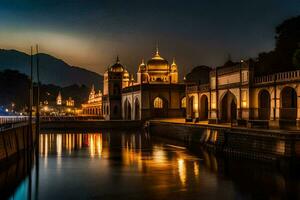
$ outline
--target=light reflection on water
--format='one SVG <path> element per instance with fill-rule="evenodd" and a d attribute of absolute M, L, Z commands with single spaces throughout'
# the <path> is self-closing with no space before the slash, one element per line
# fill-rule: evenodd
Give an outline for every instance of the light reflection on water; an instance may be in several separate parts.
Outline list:
<path fill-rule="evenodd" d="M 251 171 L 250 165 L 239 162 L 227 163 L 227 159 L 218 159 L 212 154 L 202 150 L 197 154 L 192 154 L 184 147 L 172 144 L 168 141 L 152 138 L 146 133 L 117 131 L 111 132 L 105 131 L 96 133 L 51 133 L 41 134 L 40 139 L 38 166 L 34 165 L 30 175 L 23 179 L 10 197 L 10 199 L 194 199 L 198 198 L 205 199 L 258 199 L 286 197 L 287 191 L 292 192 L 292 197 L 298 197 L 298 191 L 291 191 L 287 186 L 286 179 L 283 175 L 276 172 L 261 172 L 253 166 Z M 297 178 L 293 186 L 300 186 Z M 270 188 L 276 188 L 267 192 L 263 191 Z M 270 184 L 270 187 L 266 186 L 266 182 Z"/>

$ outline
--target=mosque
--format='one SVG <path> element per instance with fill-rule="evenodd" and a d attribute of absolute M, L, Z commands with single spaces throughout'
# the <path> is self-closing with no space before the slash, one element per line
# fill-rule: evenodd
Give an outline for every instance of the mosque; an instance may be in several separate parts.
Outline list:
<path fill-rule="evenodd" d="M 178 68 L 174 58 L 171 65 L 167 60 L 160 56 L 159 50 L 157 48 L 153 58 L 152 58 L 145 63 L 143 59 L 140 65 L 139 64 L 135 82 L 134 75 L 131 76 L 125 67 L 120 62 L 119 58 L 116 59 L 116 63 L 107 68 L 104 74 L 104 84 L 102 102 L 103 100 L 103 117 L 107 120 L 119 119 L 132 120 L 142 120 L 152 118 L 166 118 L 185 117 L 186 100 L 185 95 L 185 86 L 183 83 L 179 83 L 178 72 Z"/>

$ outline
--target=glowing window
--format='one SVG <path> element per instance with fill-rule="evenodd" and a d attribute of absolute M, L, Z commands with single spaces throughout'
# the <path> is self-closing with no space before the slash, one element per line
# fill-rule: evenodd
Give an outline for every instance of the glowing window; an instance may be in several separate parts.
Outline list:
<path fill-rule="evenodd" d="M 183 97 L 181 101 L 181 108 L 186 108 L 186 97 Z"/>
<path fill-rule="evenodd" d="M 163 100 L 161 98 L 157 97 L 154 99 L 154 108 L 163 108 Z"/>

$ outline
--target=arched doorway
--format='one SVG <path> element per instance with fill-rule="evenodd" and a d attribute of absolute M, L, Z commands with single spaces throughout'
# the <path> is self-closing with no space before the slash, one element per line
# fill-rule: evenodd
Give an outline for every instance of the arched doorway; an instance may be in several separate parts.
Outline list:
<path fill-rule="evenodd" d="M 134 119 L 136 120 L 140 120 L 141 119 L 140 116 L 140 104 L 138 98 L 136 98 L 135 100 L 135 104 L 134 113 L 135 111 Z"/>
<path fill-rule="evenodd" d="M 259 119 L 264 120 L 269 120 L 270 118 L 270 95 L 268 91 L 266 90 L 262 90 L 259 94 L 259 99 L 258 104 L 259 102 L 259 107 L 258 111 Z"/>
<path fill-rule="evenodd" d="M 208 118 L 208 97 L 206 95 L 202 95 L 201 97 L 200 104 L 200 120 L 207 120 Z"/>
<path fill-rule="evenodd" d="M 126 98 L 124 105 L 124 110 L 125 120 L 131 120 L 131 105 L 127 99 Z"/>
<path fill-rule="evenodd" d="M 192 119 L 195 118 L 195 114 L 194 103 L 195 99 L 194 101 L 195 97 L 194 96 L 190 96 L 192 97 L 189 97 L 188 102 L 189 106 L 188 107 L 189 111 L 188 109 L 188 113 Z"/>
<path fill-rule="evenodd" d="M 291 87 L 285 87 L 281 92 L 281 102 L 280 115 L 280 119 L 289 120 L 296 120 L 297 116 L 297 94 L 295 90 Z"/>
<path fill-rule="evenodd" d="M 221 121 L 226 122 L 231 122 L 236 120 L 237 118 L 237 101 L 235 96 L 230 92 L 230 91 L 226 92 L 226 93 L 222 99 L 221 104 Z"/>
<path fill-rule="evenodd" d="M 186 110 L 187 106 L 186 97 L 184 97 L 181 99 L 180 106 L 181 110 L 182 108 L 183 116 L 186 116 Z"/>
<path fill-rule="evenodd" d="M 153 107 L 152 112 L 153 117 L 161 118 L 166 117 L 167 117 L 168 113 L 167 114 L 168 108 L 168 104 L 167 100 L 164 99 L 160 97 L 155 97 L 157 98 L 154 98 L 152 106 Z"/>

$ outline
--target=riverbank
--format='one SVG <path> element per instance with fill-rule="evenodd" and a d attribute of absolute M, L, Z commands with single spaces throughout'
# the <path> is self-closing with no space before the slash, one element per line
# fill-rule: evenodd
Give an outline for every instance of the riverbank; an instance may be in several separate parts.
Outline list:
<path fill-rule="evenodd" d="M 295 131 L 263 129 L 259 129 L 240 127 L 232 127 L 226 124 L 222 125 L 214 125 L 202 123 L 186 123 L 182 120 L 176 119 L 166 119 L 162 120 L 149 120 L 149 130 L 151 134 L 163 137 L 180 140 L 189 143 L 196 143 L 218 153 L 230 154 L 239 157 L 246 157 L 256 159 L 272 160 L 283 159 L 296 159 L 300 157 L 300 132 Z"/>

